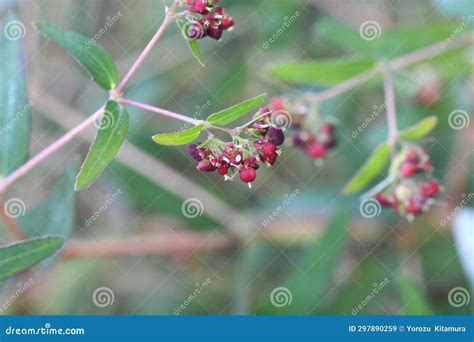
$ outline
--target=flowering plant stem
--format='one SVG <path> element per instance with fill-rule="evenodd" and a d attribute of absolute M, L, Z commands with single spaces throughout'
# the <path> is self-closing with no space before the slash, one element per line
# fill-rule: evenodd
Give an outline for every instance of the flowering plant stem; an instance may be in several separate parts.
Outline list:
<path fill-rule="evenodd" d="M 0 182 L 0 194 L 4 193 L 13 183 L 27 173 L 42 161 L 57 151 L 88 127 L 98 120 L 103 112 L 103 108 L 101 108 L 58 140 L 28 161 L 22 166 L 2 180 Z M 474 40 L 472 36 L 465 38 L 460 38 L 452 42 L 447 46 L 443 48 L 439 42 L 435 44 L 415 51 L 389 61 L 392 70 L 397 70 L 434 56 L 471 44 Z M 126 75 L 111 95 L 112 98 L 124 104 L 132 105 L 137 103 L 130 100 L 121 99 L 121 93 L 128 82 L 139 68 L 154 46 L 160 38 L 174 17 L 174 10 L 180 1 L 176 1 L 168 10 L 161 26 L 140 55 Z M 316 103 L 333 98 L 365 82 L 382 71 L 379 66 L 377 68 L 359 75 L 318 93 L 309 95 L 308 99 Z M 186 118 L 186 122 L 196 124 L 195 119 L 186 117 L 179 114 L 146 105 L 148 110 L 167 116 L 181 119 Z M 233 135 L 232 130 L 216 126 L 206 125 L 208 127 L 216 129 Z"/>

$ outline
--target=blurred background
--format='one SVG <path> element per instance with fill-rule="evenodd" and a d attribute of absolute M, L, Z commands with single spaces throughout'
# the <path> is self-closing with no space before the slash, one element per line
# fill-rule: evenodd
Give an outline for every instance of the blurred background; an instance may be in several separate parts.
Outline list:
<path fill-rule="evenodd" d="M 421 142 L 432 158 L 436 176 L 445 186 L 443 204 L 410 223 L 387 210 L 372 218 L 364 218 L 359 211 L 358 195 L 345 196 L 340 192 L 378 143 L 387 137 L 385 115 L 379 115 L 356 139 L 351 135 L 384 100 L 381 82 L 377 79 L 322 104 L 321 113 L 337 122 L 338 146 L 319 167 L 294 148 L 285 145 L 282 157 L 273 168 L 261 168 L 251 191 L 239 181 L 225 182 L 218 175 L 199 172 L 184 148 L 161 147 L 152 142 L 151 135 L 179 129 L 182 123 L 130 108 L 131 127 L 121 152 L 92 188 L 75 194 L 72 189 L 76 171 L 95 134 L 92 128 L 17 182 L 7 195 L 23 199 L 28 213 L 17 222 L 32 235 L 36 228 L 70 236 L 63 254 L 39 265 L 33 270 L 1 285 L 2 314 L 28 314 L 213 315 L 244 314 L 390 315 L 414 312 L 460 315 L 472 312 L 472 301 L 454 306 L 448 295 L 459 286 L 470 298 L 472 281 L 472 243 L 460 253 L 460 245 L 473 237 L 472 189 L 472 169 L 473 124 L 454 130 L 448 123 L 448 114 L 460 108 L 473 118 L 473 50 L 471 46 L 396 73 L 395 78 L 399 127 L 406 127 L 431 114 L 440 119 L 432 138 Z M 357 44 L 337 34 L 343 28 L 358 33 L 361 23 L 375 20 L 382 30 L 378 39 L 386 48 L 378 57 L 386 60 L 447 39 L 453 34 L 473 34 L 473 1 L 381 1 L 230 0 L 221 2 L 236 23 L 233 32 L 226 32 L 219 43 L 206 38 L 200 42 L 206 64 L 204 69 L 194 60 L 178 28 L 173 24 L 124 92 L 129 98 L 200 118 L 264 92 L 271 96 L 321 90 L 324 86 L 300 87 L 274 80 L 266 70 L 277 63 L 324 58 L 358 58 Z M 46 21 L 96 39 L 116 61 L 122 73 L 126 71 L 156 31 L 164 17 L 164 3 L 157 0 L 1 0 L 0 17 L 4 21 L 9 11 L 15 12 L 25 27 L 24 41 L 32 115 L 31 156 L 39 152 L 100 107 L 107 97 L 64 50 L 43 39 L 31 25 L 34 20 Z M 0 237 L 5 242 L 12 240 L 3 228 Z"/>

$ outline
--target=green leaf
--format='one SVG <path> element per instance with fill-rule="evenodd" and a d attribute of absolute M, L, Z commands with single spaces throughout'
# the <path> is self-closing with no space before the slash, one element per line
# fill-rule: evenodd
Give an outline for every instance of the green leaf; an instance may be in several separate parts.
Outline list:
<path fill-rule="evenodd" d="M 246 114 L 260 105 L 266 97 L 266 93 L 256 97 L 245 101 L 239 104 L 233 106 L 229 108 L 213 114 L 208 117 L 207 120 L 211 124 L 219 126 L 224 126 L 229 124 L 237 120 Z"/>
<path fill-rule="evenodd" d="M 277 65 L 270 69 L 271 74 L 280 79 L 286 82 L 315 86 L 330 86 L 346 80 L 371 69 L 376 65 L 372 59 L 347 60 L 336 58 L 338 59 L 323 59 L 312 61 L 303 61 Z"/>
<path fill-rule="evenodd" d="M 343 252 L 347 241 L 348 233 L 348 221 L 350 216 L 347 208 L 343 208 L 335 213 L 328 224 L 324 233 L 316 242 L 313 248 L 308 254 L 304 262 L 297 266 L 297 270 L 288 278 L 283 287 L 288 290 L 280 290 L 287 293 L 291 299 L 291 303 L 285 306 L 279 307 L 272 304 L 271 290 L 267 295 L 261 304 L 258 309 L 258 314 L 265 314 L 304 315 L 312 313 L 318 306 L 328 290 L 339 260 Z M 277 290 L 273 289 L 274 293 L 274 301 L 277 302 Z"/>
<path fill-rule="evenodd" d="M 74 158 L 70 163 L 64 175 L 59 179 L 52 192 L 47 199 L 43 201 L 36 207 L 17 218 L 19 224 L 27 235 L 31 237 L 48 234 L 59 236 L 66 238 L 70 236 L 74 226 L 74 218 L 75 194 L 74 187 L 75 177 L 77 173 L 78 166 L 78 158 Z"/>
<path fill-rule="evenodd" d="M 198 62 L 202 67 L 205 67 L 204 58 L 201 51 L 197 40 L 189 39 L 185 37 L 184 33 L 183 32 L 183 37 L 184 37 L 193 55 Z M 181 31 L 182 31 L 182 33 L 186 26 L 186 22 L 182 21 L 183 22 L 178 22 L 178 25 Z"/>
<path fill-rule="evenodd" d="M 4 280 L 16 274 L 26 270 L 48 257 L 58 250 L 61 246 L 63 242 L 63 239 L 58 237 L 41 237 L 22 241 L 11 245 L 0 247 L 0 280 Z"/>
<path fill-rule="evenodd" d="M 409 140 L 418 139 L 423 137 L 429 134 L 436 126 L 438 122 L 438 118 L 434 116 L 430 116 L 418 122 L 418 123 L 403 130 L 399 134 L 399 139 L 404 140 Z"/>
<path fill-rule="evenodd" d="M 411 279 L 404 275 L 399 274 L 398 278 L 398 282 L 400 294 L 402 300 L 403 310 L 406 315 L 428 315 L 432 314 L 427 303 L 426 299 L 424 295 L 419 288 Z"/>
<path fill-rule="evenodd" d="M 172 133 L 156 134 L 152 138 L 155 142 L 162 145 L 173 146 L 183 145 L 188 144 L 192 142 L 198 138 L 201 132 L 205 125 L 198 125 L 192 128 Z"/>
<path fill-rule="evenodd" d="M 345 194 L 350 194 L 358 191 L 362 189 L 373 179 L 381 173 L 389 161 L 390 159 L 390 147 L 388 143 L 384 142 L 377 147 L 372 153 L 364 164 L 359 170 L 356 174 L 348 183 L 344 189 Z"/>
<path fill-rule="evenodd" d="M 427 26 L 422 23 L 415 25 L 407 26 L 405 25 L 389 30 L 381 23 L 373 21 L 368 21 L 363 23 L 358 27 L 353 29 L 343 25 L 333 18 L 324 18 L 318 21 L 317 29 L 317 33 L 320 37 L 345 49 L 353 52 L 361 56 L 366 56 L 380 60 L 393 58 L 436 43 L 445 41 L 455 32 L 459 30 L 459 22 L 434 22 Z M 466 28 L 461 34 L 469 32 Z"/>
<path fill-rule="evenodd" d="M 115 101 L 109 101 L 106 106 L 104 114 L 94 142 L 91 147 L 78 175 L 76 180 L 75 187 L 76 191 L 82 190 L 91 186 L 118 152 L 125 138 L 129 124 L 129 116 L 127 110 Z"/>
<path fill-rule="evenodd" d="M 0 37 L 0 83 L 1 87 L 0 92 L 0 178 L 4 177 L 22 165 L 28 157 L 30 139 L 31 119 L 31 107 L 28 101 L 26 75 L 25 71 L 26 67 L 24 58 L 23 41 L 21 38 L 15 39 L 8 39 L 4 33 Z M 6 18 L 7 22 L 14 22 L 17 20 L 15 16 L 11 15 Z"/>
<path fill-rule="evenodd" d="M 98 85 L 107 90 L 113 90 L 117 84 L 119 76 L 117 68 L 114 62 L 111 58 L 101 47 L 91 40 L 77 33 L 69 31 L 64 31 L 52 24 L 38 22 L 33 25 L 42 32 L 45 37 L 53 41 L 64 48 L 82 65 L 86 68 Z"/>

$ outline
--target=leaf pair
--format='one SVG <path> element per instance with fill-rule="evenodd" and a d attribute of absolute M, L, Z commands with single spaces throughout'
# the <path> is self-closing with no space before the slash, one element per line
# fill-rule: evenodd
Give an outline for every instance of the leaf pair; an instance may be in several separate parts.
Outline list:
<path fill-rule="evenodd" d="M 91 147 L 78 175 L 75 185 L 77 191 L 89 187 L 100 175 L 115 156 L 124 140 L 129 126 L 129 118 L 128 113 L 121 105 L 114 101 L 108 101 L 104 109 L 104 113 L 94 142 Z M 90 74 L 96 83 L 106 90 L 111 91 L 115 88 L 119 80 L 119 74 L 116 65 L 109 55 L 98 45 L 94 41 L 74 32 L 64 31 L 51 24 L 43 23 L 35 23 L 35 27 L 42 32 L 45 37 L 53 41 L 67 50 Z"/>
<path fill-rule="evenodd" d="M 386 141 L 377 146 L 364 164 L 344 188 L 345 194 L 350 194 L 359 191 L 380 174 L 383 172 L 390 159 L 390 146 Z M 431 116 L 422 120 L 416 124 L 407 128 L 399 133 L 398 138 L 400 140 L 412 140 L 421 138 L 429 134 L 435 127 L 438 121 L 437 117 Z"/>
<path fill-rule="evenodd" d="M 237 120 L 260 105 L 266 97 L 266 93 L 256 97 L 255 97 L 221 111 L 210 115 L 207 119 L 206 123 L 202 124 L 189 129 L 179 131 L 173 133 L 157 134 L 152 138 L 155 142 L 162 145 L 175 146 L 189 144 L 198 138 L 200 134 L 207 124 L 215 126 L 225 126 Z"/>

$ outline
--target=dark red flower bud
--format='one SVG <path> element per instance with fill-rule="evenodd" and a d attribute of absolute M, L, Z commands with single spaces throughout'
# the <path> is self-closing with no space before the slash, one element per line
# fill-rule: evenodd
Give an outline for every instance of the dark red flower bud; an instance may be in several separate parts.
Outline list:
<path fill-rule="evenodd" d="M 323 158 L 326 152 L 324 146 L 319 143 L 316 139 L 313 139 L 307 147 L 306 147 L 305 151 L 307 155 L 313 159 L 319 159 Z"/>
<path fill-rule="evenodd" d="M 388 207 L 392 206 L 392 201 L 386 196 L 381 193 L 377 193 L 375 196 L 375 199 L 379 202 L 381 206 Z"/>
<path fill-rule="evenodd" d="M 221 29 L 226 30 L 234 26 L 234 22 L 232 17 L 228 16 L 224 16 L 221 23 Z"/>
<path fill-rule="evenodd" d="M 202 159 L 201 155 L 200 157 L 200 152 L 197 147 L 199 145 L 195 144 L 191 144 L 193 145 L 189 145 L 187 148 L 188 153 L 192 156 L 191 157 L 197 161 L 203 160 Z"/>
<path fill-rule="evenodd" d="M 229 170 L 228 166 L 221 165 L 220 167 L 219 165 L 218 171 L 219 175 L 223 176 L 227 174 Z"/>
<path fill-rule="evenodd" d="M 420 192 L 423 196 L 428 197 L 435 197 L 439 192 L 439 183 L 436 181 L 433 181 L 429 182 L 420 184 L 419 189 Z"/>
<path fill-rule="evenodd" d="M 401 168 L 401 172 L 404 177 L 410 177 L 417 173 L 419 170 L 417 166 L 407 162 L 406 162 L 402 164 Z"/>
<path fill-rule="evenodd" d="M 277 150 L 277 146 L 275 144 L 268 142 L 270 143 L 266 143 L 263 148 L 263 152 L 266 157 L 272 157 L 276 155 Z"/>
<path fill-rule="evenodd" d="M 219 29 L 215 29 L 209 28 L 207 31 L 207 35 L 212 38 L 216 40 L 217 40 L 221 39 L 223 30 Z"/>
<path fill-rule="evenodd" d="M 216 170 L 216 166 L 207 159 L 205 159 L 200 161 L 199 162 L 197 168 L 197 169 L 202 171 L 211 172 Z"/>
<path fill-rule="evenodd" d="M 250 167 L 244 167 L 246 168 L 242 168 L 239 172 L 239 175 L 241 180 L 246 183 L 250 183 L 254 181 L 256 178 L 256 172 L 254 168 Z"/>
<path fill-rule="evenodd" d="M 268 138 L 270 142 L 278 146 L 284 143 L 285 137 L 283 131 L 280 129 L 272 127 L 270 127 L 267 133 Z"/>

